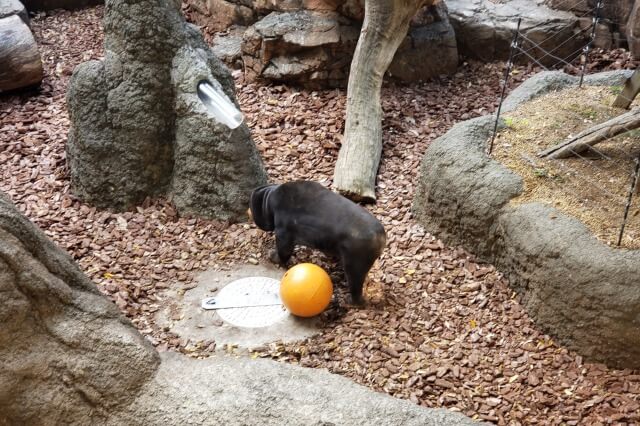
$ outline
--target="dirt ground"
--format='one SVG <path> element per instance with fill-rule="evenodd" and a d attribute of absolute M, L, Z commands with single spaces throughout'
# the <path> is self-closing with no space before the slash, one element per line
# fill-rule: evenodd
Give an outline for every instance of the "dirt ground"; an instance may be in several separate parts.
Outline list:
<path fill-rule="evenodd" d="M 495 111 L 498 101 L 504 64 L 487 65 L 468 62 L 454 76 L 408 86 L 388 86 L 383 89 L 384 153 L 379 175 L 378 203 L 368 208 L 385 224 L 389 247 L 370 273 L 369 305 L 358 310 L 344 305 L 344 281 L 339 267 L 318 254 L 300 249 L 296 259 L 317 262 L 330 272 L 338 290 L 336 301 L 322 316 L 322 334 L 295 344 L 274 343 L 253 354 L 316 368 L 326 368 L 376 390 L 429 407 L 444 407 L 499 424 L 640 424 L 640 371 L 610 369 L 587 361 L 561 347 L 532 323 L 499 271 L 458 247 L 448 247 L 413 221 L 410 209 L 419 163 L 428 144 L 458 121 Z M 102 56 L 101 6 L 76 12 L 55 12 L 34 17 L 32 24 L 45 63 L 46 77 L 41 90 L 0 97 L 0 189 L 60 246 L 69 252 L 100 288 L 159 350 L 176 350 L 195 356 L 220 356 L 213 341 L 179 339 L 153 322 L 153 313 L 162 308 L 165 290 L 184 291 L 190 287 L 195 273 L 208 268 L 228 270 L 239 264 L 264 263 L 274 238 L 248 224 L 227 225 L 213 221 L 178 217 L 168 200 L 149 200 L 133 211 L 122 213 L 101 212 L 79 201 L 70 192 L 64 150 L 69 124 L 64 98 L 70 74 L 77 63 Z M 293 179 L 313 179 L 330 184 L 344 124 L 345 91 L 308 91 L 280 85 L 246 84 L 236 72 L 237 95 L 272 181 L 281 182 Z M 620 51 L 601 56 L 598 62 L 611 67 L 636 66 Z M 535 70 L 519 67 L 511 80 L 511 88 Z"/>
<path fill-rule="evenodd" d="M 570 136 L 626 112 L 626 110 L 610 107 L 620 87 L 584 87 L 553 92 L 521 106 L 516 110 L 504 116 L 507 126 L 496 139 L 493 156 L 524 178 L 525 192 L 513 203 L 544 202 L 582 221 L 598 239 L 612 246 L 617 244 L 633 179 L 636 159 L 640 157 L 640 132 L 634 130 L 598 144 L 590 151 L 571 158 L 554 160 L 538 157 L 538 153 L 565 140 Z M 640 201 L 637 197 L 631 203 L 621 244 L 623 248 L 640 248 Z"/>

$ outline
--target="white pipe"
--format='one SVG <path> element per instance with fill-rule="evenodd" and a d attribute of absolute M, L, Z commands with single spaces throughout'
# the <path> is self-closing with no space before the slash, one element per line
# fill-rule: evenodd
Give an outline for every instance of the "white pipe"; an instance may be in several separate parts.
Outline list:
<path fill-rule="evenodd" d="M 201 80 L 197 86 L 197 92 L 200 99 L 209 111 L 214 115 L 217 120 L 231 129 L 237 128 L 242 123 L 244 118 L 242 114 L 229 99 L 218 84 L 214 86 L 208 80 Z"/>

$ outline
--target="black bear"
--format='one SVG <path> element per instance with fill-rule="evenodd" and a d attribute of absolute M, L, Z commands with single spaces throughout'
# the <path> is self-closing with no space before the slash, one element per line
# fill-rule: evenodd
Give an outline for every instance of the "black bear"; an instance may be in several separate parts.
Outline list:
<path fill-rule="evenodd" d="M 250 214 L 258 227 L 265 231 L 275 231 L 276 248 L 271 257 L 272 262 L 284 264 L 290 259 L 296 244 L 320 250 L 329 255 L 339 257 L 343 266 L 353 303 L 359 304 L 363 302 L 362 291 L 366 276 L 376 259 L 381 255 L 386 243 L 386 235 L 382 224 L 364 208 L 316 182 L 304 181 L 297 181 L 281 184 L 272 184 L 259 187 L 251 193 Z"/>

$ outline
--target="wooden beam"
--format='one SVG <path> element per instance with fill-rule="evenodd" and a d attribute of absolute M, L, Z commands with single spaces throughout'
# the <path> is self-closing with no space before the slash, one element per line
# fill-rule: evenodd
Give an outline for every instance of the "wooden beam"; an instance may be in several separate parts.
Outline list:
<path fill-rule="evenodd" d="M 623 114 L 600 124 L 591 127 L 581 132 L 577 135 L 565 141 L 539 153 L 538 157 L 547 157 L 555 159 L 566 158 L 585 151 L 600 142 L 635 129 L 640 128 L 640 109 L 637 108 Z"/>
<path fill-rule="evenodd" d="M 636 69 L 630 78 L 626 80 L 624 87 L 621 93 L 617 96 L 612 105 L 612 106 L 620 108 L 628 109 L 631 104 L 637 95 L 640 91 L 640 69 Z"/>

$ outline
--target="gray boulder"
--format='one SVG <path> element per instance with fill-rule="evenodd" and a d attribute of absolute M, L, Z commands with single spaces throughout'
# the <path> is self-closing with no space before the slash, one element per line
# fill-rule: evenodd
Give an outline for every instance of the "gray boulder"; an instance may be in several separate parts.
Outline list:
<path fill-rule="evenodd" d="M 192 9 L 190 15 L 194 23 L 201 26 L 206 27 L 211 31 L 223 31 L 233 25 L 250 25 L 258 18 L 252 4 L 252 0 L 191 0 L 188 5 Z"/>
<path fill-rule="evenodd" d="M 455 32 L 449 20 L 447 8 L 444 2 L 440 2 L 435 5 L 421 9 L 413 19 L 406 38 L 398 48 L 386 73 L 391 77 L 406 82 L 426 80 L 439 75 L 449 75 L 455 73 L 458 65 L 458 53 Z"/>
<path fill-rule="evenodd" d="M 59 424 L 91 424 L 105 418 L 105 414 L 127 405 L 131 398 L 152 375 L 160 362 L 156 352 L 119 313 L 115 306 L 103 297 L 96 288 L 82 273 L 69 256 L 54 246 L 46 236 L 18 212 L 4 195 L 0 194 L 0 330 L 0 424 L 7 425 L 29 424 L 52 425 Z"/>
<path fill-rule="evenodd" d="M 101 208 L 126 209 L 142 201 L 145 197 L 166 194 L 172 196 L 179 212 L 232 221 L 243 219 L 250 191 L 255 187 L 266 182 L 266 174 L 246 124 L 232 130 L 217 121 L 206 109 L 197 96 L 196 87 L 200 80 L 218 81 L 231 101 L 235 102 L 233 81 L 227 69 L 208 48 L 197 30 L 185 22 L 176 3 L 170 0 L 144 0 L 137 2 L 109 0 L 105 10 L 105 60 L 82 63 L 74 71 L 70 84 L 67 99 L 72 125 L 67 146 L 67 158 L 71 172 L 73 190 L 80 198 Z"/>
<path fill-rule="evenodd" d="M 200 361 L 175 353 L 161 357 L 134 328 L 82 273 L 68 255 L 57 248 L 0 193 L 0 348 L 0 425 L 187 425 L 326 425 L 331 424 L 364 425 L 398 424 L 409 425 L 470 425 L 476 423 L 461 414 L 437 409 L 428 409 L 378 393 L 325 371 L 308 369 L 267 360 L 230 357 L 221 353 Z"/>
<path fill-rule="evenodd" d="M 413 209 L 417 220 L 429 230 L 451 245 L 461 245 L 494 264 L 507 275 L 512 286 L 522 297 L 522 303 L 536 323 L 562 343 L 590 360 L 603 362 L 614 367 L 640 368 L 640 250 L 615 249 L 598 241 L 582 223 L 550 207 L 536 203 L 513 206 L 508 202 L 522 192 L 522 179 L 485 154 L 485 146 L 493 129 L 495 116 L 486 116 L 460 123 L 430 145 L 423 159 Z M 511 110 L 521 103 L 554 89 L 577 84 L 578 78 L 558 72 L 543 72 L 525 82 L 509 96 L 503 105 L 503 111 Z M 585 77 L 586 85 L 621 85 L 629 75 L 628 71 L 596 74 Z"/>
<path fill-rule="evenodd" d="M 33 86 L 39 85 L 43 78 L 43 66 L 38 46 L 29 26 L 29 19 L 27 11 L 21 2 L 17 0 L 0 0 L 0 93 Z"/>
<path fill-rule="evenodd" d="M 226 64 L 232 68 L 237 69 L 242 69 L 243 66 L 241 58 L 242 54 L 242 46 L 243 34 L 247 27 L 231 27 L 223 33 L 216 34 L 212 41 L 212 50 L 214 54 Z"/>
<path fill-rule="evenodd" d="M 340 425 L 358 426 L 381 425 L 431 426 L 468 426 L 480 424 L 461 414 L 442 409 L 428 409 L 370 390 L 343 377 L 331 374 L 326 371 L 303 368 L 270 360 L 217 356 L 203 360 L 196 360 L 176 354 L 168 353 L 162 356 L 162 362 L 158 372 L 128 408 L 110 418 L 108 425 L 209 425 L 232 426 L 258 425 L 271 426 L 317 426 Z"/>
<path fill-rule="evenodd" d="M 542 4 L 528 0 L 512 0 L 505 2 L 496 2 L 489 0 L 447 0 L 449 16 L 457 37 L 459 51 L 469 57 L 484 61 L 503 60 L 508 58 L 511 44 L 517 25 L 518 18 L 522 18 L 520 32 L 527 38 L 522 40 L 522 48 L 528 54 L 520 54 L 517 60 L 522 62 L 536 61 L 546 66 L 561 64 L 560 60 L 570 60 L 579 54 L 590 33 L 586 32 L 580 33 L 580 20 L 570 12 L 553 10 Z"/>
<path fill-rule="evenodd" d="M 14 15 L 18 15 L 23 22 L 28 25 L 29 23 L 29 19 L 27 11 L 24 5 L 18 0 L 0 0 L 0 19 L 8 17 Z"/>
<path fill-rule="evenodd" d="M 333 11 L 319 11 L 299 10 L 292 12 L 273 12 L 246 30 L 243 37 L 242 50 L 242 58 L 245 65 L 246 77 L 250 80 L 265 78 L 271 80 L 292 82 L 312 87 L 328 86 L 332 87 L 344 85 L 350 62 L 350 57 L 355 49 L 359 34 L 359 28 L 353 22 Z"/>

